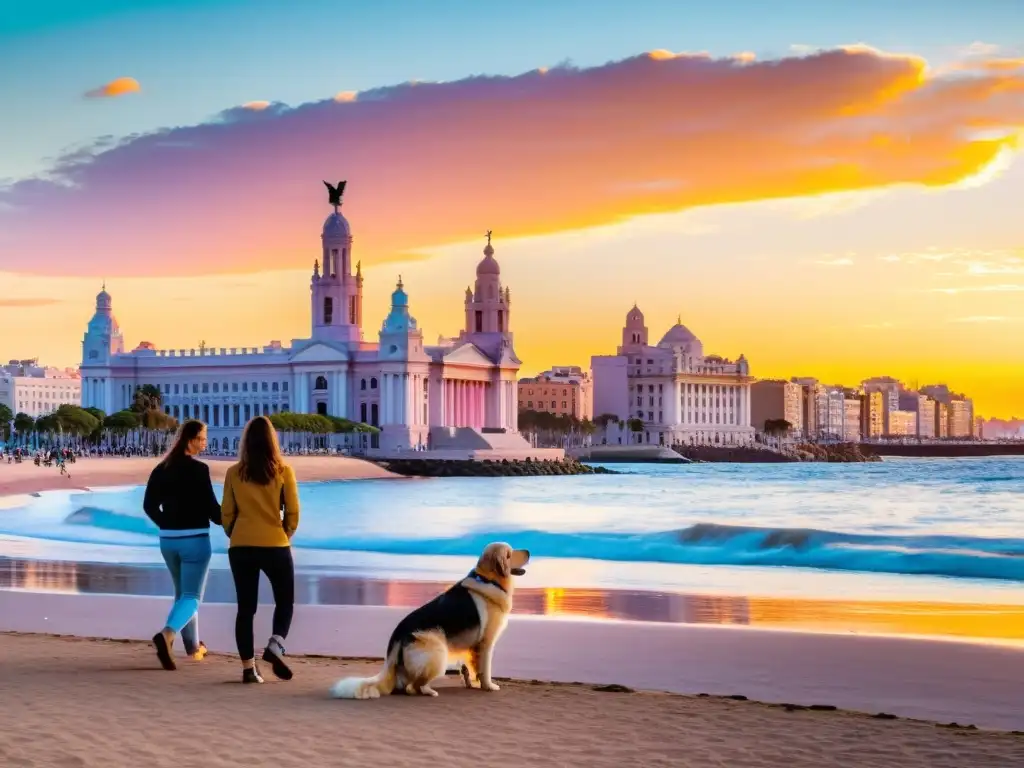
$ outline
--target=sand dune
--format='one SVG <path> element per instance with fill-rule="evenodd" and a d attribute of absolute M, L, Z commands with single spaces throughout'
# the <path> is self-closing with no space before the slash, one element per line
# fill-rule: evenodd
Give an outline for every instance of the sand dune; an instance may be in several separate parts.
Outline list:
<path fill-rule="evenodd" d="M 394 696 L 374 702 L 339 702 L 326 697 L 327 686 L 340 675 L 371 671 L 377 664 L 312 658 L 295 659 L 296 678 L 290 684 L 271 681 L 260 687 L 240 685 L 237 661 L 213 654 L 200 664 L 182 659 L 177 673 L 158 669 L 151 648 L 141 643 L 0 634 L 0 762 L 4 765 L 133 767 L 188 766 L 278 768 L 318 765 L 461 766 L 645 766 L 761 768 L 886 768 L 1004 768 L 1024 764 L 1024 736 L 941 727 L 929 723 L 879 719 L 842 712 L 795 710 L 749 702 L 651 693 L 603 692 L 587 686 L 507 681 L 495 695 L 465 690 L 451 680 L 439 684 L 439 699 Z"/>
<path fill-rule="evenodd" d="M 153 458 L 90 457 L 79 459 L 76 463 L 67 465 L 69 475 L 63 477 L 56 467 L 37 467 L 29 460 L 16 464 L 0 463 L 0 495 L 62 489 L 86 489 L 92 487 L 144 484 L 157 461 Z M 294 456 L 287 459 L 294 469 L 299 481 L 312 481 L 397 478 L 400 477 L 371 462 L 356 458 L 337 456 Z M 232 460 L 203 458 L 210 466 L 214 482 L 221 482 Z"/>

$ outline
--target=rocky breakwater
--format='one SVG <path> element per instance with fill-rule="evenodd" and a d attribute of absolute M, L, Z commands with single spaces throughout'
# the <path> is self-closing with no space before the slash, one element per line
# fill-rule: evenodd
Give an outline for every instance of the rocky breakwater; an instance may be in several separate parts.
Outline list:
<path fill-rule="evenodd" d="M 675 451 L 694 462 L 750 463 L 781 463 L 814 462 L 853 463 L 880 461 L 878 457 L 861 451 L 857 444 L 847 443 L 833 445 L 799 444 L 781 452 L 758 446 L 733 447 L 719 446 L 676 446 Z"/>
<path fill-rule="evenodd" d="M 798 461 L 807 461 L 841 463 L 877 462 L 881 460 L 878 456 L 862 451 L 859 445 L 854 443 L 842 443 L 833 445 L 799 444 L 793 450 L 793 454 Z"/>
<path fill-rule="evenodd" d="M 402 476 L 429 477 L 492 477 L 615 474 L 612 470 L 602 467 L 589 466 L 571 458 L 560 460 L 533 460 L 529 458 L 522 460 L 458 460 L 414 458 L 380 460 L 375 462 L 388 470 Z"/>

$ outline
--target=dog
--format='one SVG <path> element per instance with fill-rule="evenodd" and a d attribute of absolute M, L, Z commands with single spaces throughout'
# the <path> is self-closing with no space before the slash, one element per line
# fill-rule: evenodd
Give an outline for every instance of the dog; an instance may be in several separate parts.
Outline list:
<path fill-rule="evenodd" d="M 374 677 L 340 679 L 331 689 L 331 697 L 347 699 L 371 699 L 397 692 L 413 695 L 439 696 L 429 683 L 444 675 L 451 661 L 461 662 L 461 674 L 466 688 L 473 688 L 476 681 L 483 691 L 499 691 L 499 686 L 492 681 L 492 656 L 495 645 L 505 627 L 512 608 L 513 577 L 523 575 L 531 554 L 526 550 L 517 550 L 504 543 L 496 542 L 487 546 L 469 574 L 442 594 L 410 613 L 397 625 L 388 642 L 384 668 Z"/>

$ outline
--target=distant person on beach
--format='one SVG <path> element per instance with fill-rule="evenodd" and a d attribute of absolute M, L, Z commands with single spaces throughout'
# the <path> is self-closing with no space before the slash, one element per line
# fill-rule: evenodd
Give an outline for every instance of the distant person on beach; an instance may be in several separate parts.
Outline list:
<path fill-rule="evenodd" d="M 275 603 L 271 635 L 261 658 L 270 664 L 275 675 L 284 681 L 292 678 L 292 672 L 284 660 L 284 643 L 292 621 L 294 602 L 294 569 L 290 543 L 299 523 L 299 501 L 294 471 L 283 460 L 273 426 L 266 416 L 257 416 L 248 422 L 242 434 L 239 461 L 227 470 L 222 504 L 223 525 L 230 539 L 229 561 L 234 581 L 238 606 L 235 627 L 236 644 L 243 665 L 243 683 L 263 683 L 255 662 L 253 622 L 257 609 L 260 571 L 266 574 L 271 586 Z"/>
<path fill-rule="evenodd" d="M 152 638 L 160 662 L 165 669 L 174 671 L 173 645 L 176 634 L 180 632 L 187 655 L 199 661 L 206 655 L 206 646 L 198 638 L 198 611 L 205 587 L 211 556 L 209 532 L 210 522 L 221 524 L 221 510 L 212 487 L 209 466 L 195 458 L 207 445 L 207 430 L 203 421 L 189 420 L 184 422 L 175 441 L 167 455 L 150 474 L 143 503 L 144 511 L 160 529 L 160 549 L 174 583 L 175 599 L 164 628 Z"/>

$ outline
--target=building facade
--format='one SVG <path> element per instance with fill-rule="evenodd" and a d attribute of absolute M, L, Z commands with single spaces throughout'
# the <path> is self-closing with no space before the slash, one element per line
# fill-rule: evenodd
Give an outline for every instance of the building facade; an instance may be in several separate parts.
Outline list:
<path fill-rule="evenodd" d="M 947 386 L 939 384 L 922 387 L 920 391 L 937 402 L 936 428 L 936 436 L 961 439 L 968 439 L 974 436 L 974 414 L 973 401 L 965 396 L 951 391 Z"/>
<path fill-rule="evenodd" d="M 557 415 L 569 416 L 578 420 L 592 420 L 594 416 L 593 409 L 593 387 L 590 373 L 577 366 L 557 366 L 534 377 L 520 379 L 518 383 L 518 409 L 551 413 Z"/>
<path fill-rule="evenodd" d="M 750 387 L 751 407 L 751 424 L 755 430 L 764 431 L 766 422 L 784 420 L 791 425 L 791 435 L 804 435 L 804 414 L 803 391 L 801 385 L 790 381 L 765 379 L 754 382 Z"/>
<path fill-rule="evenodd" d="M 892 410 L 889 415 L 889 429 L 888 436 L 901 438 L 910 437 L 916 437 L 918 434 L 918 416 L 917 412 L 908 410 Z"/>
<path fill-rule="evenodd" d="M 862 423 L 861 431 L 864 439 L 873 440 L 881 438 L 885 433 L 885 407 L 886 399 L 884 393 L 876 389 L 863 392 Z"/>
<path fill-rule="evenodd" d="M 864 395 L 854 388 L 844 391 L 844 415 L 843 442 L 860 442 L 862 435 L 862 417 L 864 401 Z"/>
<path fill-rule="evenodd" d="M 106 288 L 97 296 L 95 312 L 84 335 L 81 370 L 83 403 L 109 413 L 129 407 L 138 386 L 151 383 L 161 389 L 164 411 L 178 419 L 198 418 L 207 423 L 211 442 L 224 451 L 237 446 L 242 429 L 250 417 L 290 411 L 335 416 L 379 426 L 382 451 L 428 448 L 448 449 L 527 448 L 528 444 L 517 432 L 516 383 L 520 361 L 514 352 L 510 321 L 511 292 L 502 283 L 489 232 L 483 258 L 477 266 L 474 285 L 464 295 L 465 326 L 458 335 L 428 346 L 414 316 L 400 276 L 392 298 L 391 310 L 373 341 L 363 338 L 363 279 L 359 261 L 354 261 L 352 231 L 338 204 L 322 225 L 319 258 L 315 260 L 310 281 L 311 335 L 285 345 L 275 340 L 262 347 L 208 347 L 160 350 L 145 342 L 127 352 Z"/>
<path fill-rule="evenodd" d="M 626 316 L 620 344 L 615 355 L 593 356 L 591 366 L 594 391 L 593 411 L 598 415 L 613 414 L 623 422 L 636 419 L 644 423 L 639 442 L 649 444 L 678 445 L 748 445 L 754 442 L 754 430 L 751 424 L 751 378 L 747 359 L 742 355 L 735 361 L 705 354 L 700 340 L 680 322 L 671 328 L 656 345 L 650 345 L 643 314 L 635 304 Z"/>
<path fill-rule="evenodd" d="M 36 359 L 24 361 L 12 361 L 7 365 L 0 368 L 0 402 L 8 406 L 13 414 L 23 413 L 35 419 L 54 412 L 62 404 L 81 405 L 81 381 L 77 372 L 48 367 L 38 366 Z"/>

